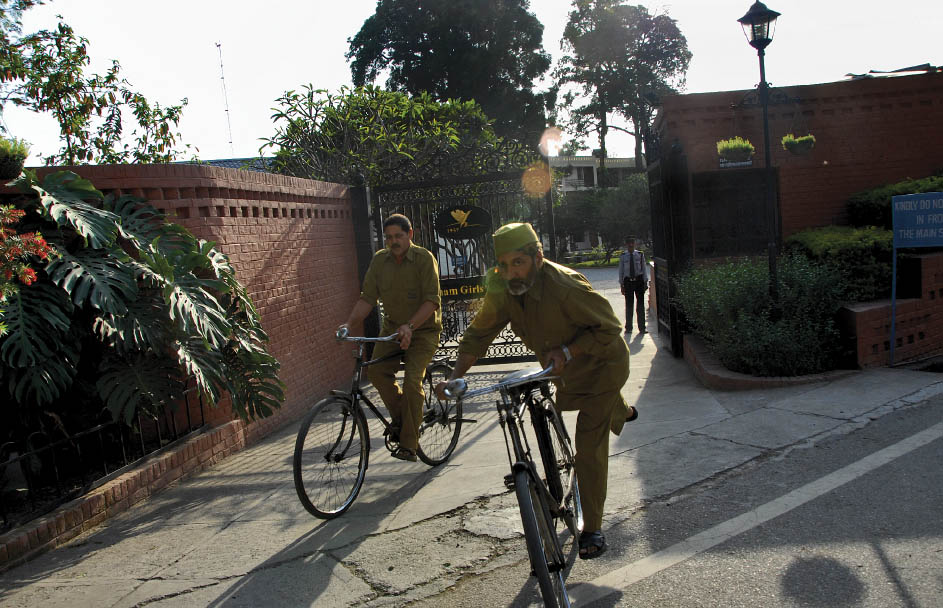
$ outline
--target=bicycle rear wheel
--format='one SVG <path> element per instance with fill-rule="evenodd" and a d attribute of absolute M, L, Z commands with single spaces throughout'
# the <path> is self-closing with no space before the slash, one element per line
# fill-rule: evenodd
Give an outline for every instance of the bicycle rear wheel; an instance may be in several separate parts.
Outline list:
<path fill-rule="evenodd" d="M 539 408 L 539 412 L 533 422 L 549 491 L 560 507 L 560 515 L 573 536 L 577 538 L 583 526 L 583 519 L 575 467 L 575 453 L 564 423 L 551 401 L 549 408 Z"/>
<path fill-rule="evenodd" d="M 354 409 L 348 401 L 337 397 L 328 397 L 315 405 L 303 421 L 298 433 L 293 458 L 294 483 L 299 499 L 307 511 L 321 519 L 332 519 L 344 513 L 353 504 L 363 484 L 368 463 L 369 449 L 369 438 L 366 424 L 361 411 Z"/>
<path fill-rule="evenodd" d="M 445 462 L 453 452 L 457 444 L 462 424 L 462 403 L 457 400 L 440 400 L 436 395 L 434 389 L 439 382 L 448 380 L 452 370 L 446 364 L 436 364 L 427 370 L 424 383 L 425 399 L 422 422 L 419 431 L 418 457 L 429 466 L 436 466 Z"/>
<path fill-rule="evenodd" d="M 570 606 L 563 578 L 563 571 L 565 560 L 554 529 L 554 524 L 548 508 L 536 484 L 540 483 L 526 470 L 519 470 L 514 473 L 516 493 L 519 505 L 529 559 L 535 576 L 537 577 L 541 595 L 546 606 L 553 608 Z"/>

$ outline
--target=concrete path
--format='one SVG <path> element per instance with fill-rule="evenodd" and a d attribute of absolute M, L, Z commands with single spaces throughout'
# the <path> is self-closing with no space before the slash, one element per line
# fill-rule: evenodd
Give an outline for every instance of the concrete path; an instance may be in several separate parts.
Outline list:
<path fill-rule="evenodd" d="M 383 447 L 379 424 L 371 423 L 374 446 L 364 488 L 354 507 L 341 518 L 326 522 L 312 518 L 300 506 L 290 477 L 295 425 L 204 472 L 167 489 L 65 546 L 0 576 L 0 603 L 4 606 L 350 606 L 397 606 L 432 596 L 474 573 L 519 564 L 526 560 L 515 502 L 501 482 L 509 467 L 492 402 L 484 398 L 468 404 L 465 415 L 478 421 L 464 428 L 459 446 L 449 463 L 436 468 L 393 460 Z M 632 374 L 623 391 L 629 402 L 639 407 L 641 417 L 611 442 L 607 523 L 622 521 L 649 501 L 666 498 L 704 480 L 757 459 L 857 428 L 891 411 L 919 403 L 943 392 L 942 375 L 898 369 L 865 370 L 837 380 L 795 387 L 739 392 L 714 392 L 700 385 L 684 361 L 674 358 L 656 335 L 626 335 L 632 354 Z M 625 311 L 613 268 L 586 273 L 595 286 L 609 297 L 621 318 Z M 473 367 L 472 385 L 493 382 L 515 366 Z M 579 578 L 581 562 L 577 559 L 569 575 Z"/>

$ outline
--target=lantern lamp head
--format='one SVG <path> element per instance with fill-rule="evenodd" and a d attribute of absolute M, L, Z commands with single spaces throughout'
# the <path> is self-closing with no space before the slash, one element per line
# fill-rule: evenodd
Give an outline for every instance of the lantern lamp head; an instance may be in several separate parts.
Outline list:
<path fill-rule="evenodd" d="M 772 41 L 776 19 L 781 14 L 766 7 L 762 2 L 756 1 L 750 8 L 746 14 L 737 21 L 742 25 L 745 34 L 750 45 L 759 50 L 765 49 Z"/>

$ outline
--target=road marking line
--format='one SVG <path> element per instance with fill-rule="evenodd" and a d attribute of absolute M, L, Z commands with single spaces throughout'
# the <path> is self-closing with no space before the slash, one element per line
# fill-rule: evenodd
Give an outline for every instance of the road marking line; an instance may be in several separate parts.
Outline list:
<path fill-rule="evenodd" d="M 775 499 L 739 516 L 717 525 L 676 544 L 588 582 L 576 585 L 569 593 L 573 604 L 585 604 L 607 596 L 668 568 L 680 563 L 757 526 L 786 513 L 857 478 L 917 449 L 943 437 L 943 422 L 931 427 Z"/>

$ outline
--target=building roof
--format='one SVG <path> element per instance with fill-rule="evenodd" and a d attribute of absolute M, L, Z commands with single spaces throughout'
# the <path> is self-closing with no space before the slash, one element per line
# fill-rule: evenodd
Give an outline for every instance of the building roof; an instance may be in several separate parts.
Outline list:
<path fill-rule="evenodd" d="M 271 163 L 274 157 L 247 157 L 243 158 L 215 159 L 192 161 L 177 161 L 181 164 L 200 164 L 226 168 L 241 169 L 256 172 L 271 172 Z"/>

